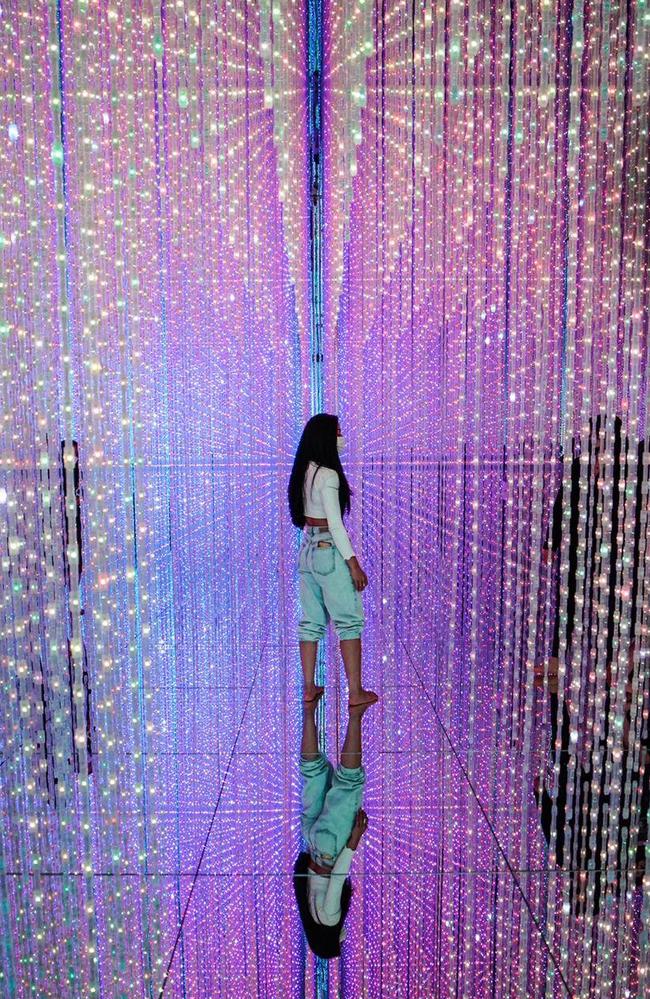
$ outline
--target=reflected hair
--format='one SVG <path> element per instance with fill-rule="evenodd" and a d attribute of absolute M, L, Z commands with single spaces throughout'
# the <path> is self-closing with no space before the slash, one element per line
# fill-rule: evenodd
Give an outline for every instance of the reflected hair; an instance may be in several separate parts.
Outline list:
<path fill-rule="evenodd" d="M 351 880 L 348 876 L 344 883 L 341 894 L 341 918 L 335 926 L 325 926 L 316 922 L 311 915 L 308 902 L 308 867 L 309 853 L 302 851 L 295 860 L 293 881 L 295 894 L 302 924 L 309 947 L 315 955 L 323 959 L 332 959 L 340 956 L 341 950 L 339 936 L 350 906 L 352 894 Z"/>
<path fill-rule="evenodd" d="M 303 528 L 305 524 L 303 489 L 306 472 L 310 461 L 314 461 L 317 465 L 335 470 L 339 477 L 339 501 L 342 515 L 350 510 L 350 499 L 352 492 L 342 467 L 337 447 L 337 432 L 338 416 L 331 414 L 321 413 L 311 417 L 305 426 L 298 445 L 288 486 L 288 499 L 292 522 L 296 527 Z"/>

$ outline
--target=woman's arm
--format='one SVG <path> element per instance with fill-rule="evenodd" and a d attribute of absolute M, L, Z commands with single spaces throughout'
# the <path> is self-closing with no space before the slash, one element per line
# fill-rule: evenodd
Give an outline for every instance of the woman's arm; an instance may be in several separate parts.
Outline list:
<path fill-rule="evenodd" d="M 340 902 L 342 889 L 354 856 L 354 851 L 346 845 L 339 854 L 330 874 L 329 883 L 322 907 L 323 915 L 327 918 L 334 919 L 340 912 L 341 906 Z"/>
<path fill-rule="evenodd" d="M 328 523 L 328 527 L 331 533 L 337 548 L 346 561 L 354 556 L 354 552 L 341 516 L 339 496 L 339 483 L 338 474 L 335 470 L 327 469 L 327 477 L 323 483 L 322 489 L 323 505 Z"/>

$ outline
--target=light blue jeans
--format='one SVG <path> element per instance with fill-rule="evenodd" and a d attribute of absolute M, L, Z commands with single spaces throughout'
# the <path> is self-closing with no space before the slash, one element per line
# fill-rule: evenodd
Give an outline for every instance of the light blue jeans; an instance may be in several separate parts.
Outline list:
<path fill-rule="evenodd" d="M 325 635 L 329 619 L 333 621 L 338 639 L 355 639 L 361 636 L 365 619 L 361 596 L 354 585 L 349 568 L 335 545 L 330 531 L 307 525 L 299 554 L 298 563 L 300 582 L 301 617 L 298 630 L 300 641 L 317 641 Z M 319 547 L 317 542 L 328 542 L 330 547 Z"/>
<path fill-rule="evenodd" d="M 349 838 L 356 818 L 357 811 L 361 807 L 366 776 L 363 767 L 349 768 L 339 765 L 335 770 L 325 755 L 320 753 L 314 760 L 306 760 L 301 757 L 300 770 L 303 780 L 301 822 L 302 835 L 308 844 L 312 856 L 317 863 L 332 866 Z"/>

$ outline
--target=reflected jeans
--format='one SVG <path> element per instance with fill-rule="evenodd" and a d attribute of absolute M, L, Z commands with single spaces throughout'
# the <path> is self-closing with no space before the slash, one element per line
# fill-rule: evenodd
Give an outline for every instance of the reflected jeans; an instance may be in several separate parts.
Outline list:
<path fill-rule="evenodd" d="M 301 831 L 315 861 L 331 867 L 349 838 L 356 818 L 357 811 L 361 807 L 366 776 L 363 767 L 349 768 L 340 765 L 335 769 L 324 754 L 320 753 L 312 760 L 300 759 L 300 771 L 304 781 L 302 796 Z"/>

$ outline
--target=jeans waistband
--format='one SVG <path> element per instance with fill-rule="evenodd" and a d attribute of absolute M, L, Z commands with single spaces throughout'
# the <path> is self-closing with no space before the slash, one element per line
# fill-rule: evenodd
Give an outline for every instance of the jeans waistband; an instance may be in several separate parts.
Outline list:
<path fill-rule="evenodd" d="M 306 525 L 305 530 L 305 540 L 309 541 L 322 540 L 330 540 L 332 536 L 330 529 L 324 529 L 314 526 Z"/>
<path fill-rule="evenodd" d="M 321 866 L 332 868 L 335 862 L 336 858 L 331 855 L 322 853 L 310 843 L 310 853 L 315 862 Z"/>

